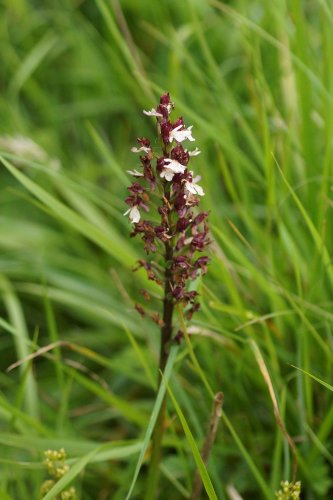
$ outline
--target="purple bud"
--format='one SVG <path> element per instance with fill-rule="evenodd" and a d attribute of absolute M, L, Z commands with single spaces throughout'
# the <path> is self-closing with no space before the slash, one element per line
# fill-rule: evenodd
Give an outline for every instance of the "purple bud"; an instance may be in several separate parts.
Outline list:
<path fill-rule="evenodd" d="M 196 226 L 203 222 L 208 216 L 209 215 L 209 211 L 205 211 L 197 215 L 193 221 L 193 226 Z"/>
<path fill-rule="evenodd" d="M 195 267 L 198 269 L 198 268 L 202 268 L 207 265 L 210 260 L 208 256 L 201 256 L 195 261 L 194 266 Z"/>
<path fill-rule="evenodd" d="M 188 217 L 178 219 L 176 227 L 177 231 L 181 232 L 186 230 L 190 225 L 192 221 L 191 216 L 191 215 Z"/>
<path fill-rule="evenodd" d="M 157 106 L 156 111 L 161 114 L 163 118 L 161 119 L 167 119 L 170 113 L 169 108 L 166 106 L 160 104 L 160 105 Z M 157 117 L 157 120 L 160 121 L 160 117 Z"/>
<path fill-rule="evenodd" d="M 183 269 L 187 269 L 189 268 L 188 257 L 184 256 L 178 256 L 174 258 L 174 267 L 176 271 L 177 269 L 178 268 Z"/>
<path fill-rule="evenodd" d="M 128 190 L 129 191 L 134 194 L 136 193 L 140 193 L 140 194 L 144 192 L 144 188 L 137 182 L 135 182 L 127 188 Z"/>
<path fill-rule="evenodd" d="M 158 239 L 159 239 L 163 242 L 169 241 L 170 237 L 168 233 L 168 228 L 163 225 L 161 225 L 155 227 L 155 233 Z"/>
<path fill-rule="evenodd" d="M 140 138 L 137 138 L 138 143 L 143 147 L 150 148 L 151 146 L 150 140 L 144 137 Z"/>
<path fill-rule="evenodd" d="M 156 168 L 159 173 L 163 171 L 163 168 L 165 164 L 164 162 L 165 158 L 164 157 L 160 157 L 157 159 Z"/>
<path fill-rule="evenodd" d="M 184 297 L 184 288 L 179 286 L 177 286 L 173 289 L 172 293 L 175 299 L 179 301 L 180 300 Z"/>
<path fill-rule="evenodd" d="M 188 152 L 184 150 L 181 144 L 177 144 L 177 146 L 172 149 L 171 152 L 171 158 L 176 160 L 181 164 L 185 166 L 188 164 L 189 160 L 190 157 Z"/>
<path fill-rule="evenodd" d="M 186 205 L 186 199 L 184 193 L 185 192 L 180 191 L 176 197 L 174 201 L 174 205 L 177 211 L 178 211 L 179 217 L 183 217 L 184 212 L 183 211 Z"/>
<path fill-rule="evenodd" d="M 163 119 L 161 122 L 160 126 L 161 130 L 161 136 L 164 143 L 165 144 L 169 144 L 169 140 L 170 132 L 171 132 L 173 128 L 169 120 Z"/>
<path fill-rule="evenodd" d="M 198 292 L 194 291 L 189 291 L 184 293 L 184 299 L 189 302 L 193 302 L 198 295 L 199 295 Z"/>
<path fill-rule="evenodd" d="M 182 117 L 180 117 L 173 123 L 172 128 L 173 129 L 180 126 L 183 128 L 185 128 L 185 125 Z"/>
<path fill-rule="evenodd" d="M 206 274 L 207 270 L 207 265 L 210 260 L 208 256 L 201 256 L 194 262 L 193 266 L 195 270 L 196 271 L 200 270 L 201 270 L 201 274 Z M 194 273 L 194 277 L 191 279 L 195 279 L 196 275 L 196 272 Z"/>
<path fill-rule="evenodd" d="M 167 106 L 171 104 L 169 92 L 165 92 L 160 98 L 160 104 L 164 106 Z"/>
<path fill-rule="evenodd" d="M 149 160 L 143 162 L 144 170 L 144 179 L 150 182 L 150 188 L 152 191 L 154 190 L 156 185 L 156 181 L 151 164 Z"/>
<path fill-rule="evenodd" d="M 204 249 L 204 248 L 208 243 L 208 241 L 206 239 L 206 234 L 205 232 L 201 232 L 194 235 L 192 240 L 191 242 L 191 246 L 193 250 L 197 250 L 200 251 Z"/>

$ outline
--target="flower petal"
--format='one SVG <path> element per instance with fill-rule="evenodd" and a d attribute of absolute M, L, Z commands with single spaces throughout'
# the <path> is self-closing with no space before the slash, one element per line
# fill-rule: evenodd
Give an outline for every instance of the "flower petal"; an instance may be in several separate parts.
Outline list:
<path fill-rule="evenodd" d="M 185 187 L 188 192 L 195 195 L 197 193 L 195 188 L 193 184 L 189 182 L 186 182 L 186 183 Z"/>
<path fill-rule="evenodd" d="M 142 146 L 143 147 L 137 148 L 138 147 L 133 147 L 131 148 L 131 152 L 138 153 L 143 151 L 144 152 L 147 154 L 151 151 L 151 148 Z"/>
<path fill-rule="evenodd" d="M 171 181 L 175 175 L 174 172 L 170 170 L 165 169 L 161 172 L 160 176 L 161 178 L 165 178 L 167 181 Z"/>
<path fill-rule="evenodd" d="M 150 111 L 147 111 L 143 110 L 143 113 L 148 116 L 163 117 L 163 115 L 162 114 L 157 112 L 153 107 Z"/>
<path fill-rule="evenodd" d="M 193 149 L 195 150 L 189 151 L 188 152 L 189 156 L 197 156 L 202 153 L 201 152 L 198 148 Z"/>
<path fill-rule="evenodd" d="M 130 211 L 129 217 L 132 223 L 138 223 L 140 220 L 140 213 L 136 205 L 132 207 Z"/>
<path fill-rule="evenodd" d="M 194 184 L 194 187 L 196 191 L 199 196 L 204 196 L 205 193 L 204 192 L 202 187 L 197 184 Z"/>
<path fill-rule="evenodd" d="M 168 164 L 163 166 L 165 167 L 163 168 L 171 170 L 175 173 L 184 173 L 186 166 L 185 166 L 181 164 L 176 160 L 168 158 L 166 158 L 163 162 Z"/>
<path fill-rule="evenodd" d="M 136 170 L 127 170 L 126 172 L 129 174 L 134 176 L 135 177 L 143 177 L 144 175 L 144 174 L 140 172 L 135 169 Z"/>
<path fill-rule="evenodd" d="M 180 130 L 182 126 L 183 125 L 179 125 L 170 132 L 169 138 L 169 142 L 173 142 L 171 141 L 175 140 L 178 142 L 182 142 L 187 139 L 191 141 L 195 141 L 195 140 L 192 136 L 192 128 L 193 126 Z"/>
<path fill-rule="evenodd" d="M 185 185 L 185 189 L 188 193 L 201 196 L 204 196 L 205 192 L 204 194 L 203 188 L 196 183 L 194 178 L 194 180 L 192 182 L 186 181 Z"/>

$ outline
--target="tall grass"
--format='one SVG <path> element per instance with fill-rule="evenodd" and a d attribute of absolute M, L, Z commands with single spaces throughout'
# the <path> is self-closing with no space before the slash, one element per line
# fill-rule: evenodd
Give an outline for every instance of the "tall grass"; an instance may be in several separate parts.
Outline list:
<path fill-rule="evenodd" d="M 234 487 L 243 498 L 273 498 L 281 480 L 292 480 L 293 463 L 297 457 L 297 476 L 308 499 L 332 498 L 332 332 L 333 244 L 332 235 L 333 7 L 327 0 L 219 1 L 109 1 L 82 2 L 14 0 L 3 7 L 0 19 L 2 62 L 0 72 L 1 146 L 0 285 L 1 297 L 0 498 L 35 499 L 47 474 L 42 463 L 44 449 L 64 447 L 71 461 L 71 473 L 57 489 L 73 480 L 80 499 L 126 499 L 133 478 L 133 497 L 143 498 L 149 451 L 150 417 L 158 411 L 153 382 L 158 360 L 158 329 L 140 319 L 132 306 L 142 286 L 148 287 L 144 274 L 130 272 L 141 253 L 140 245 L 128 237 L 130 229 L 125 216 L 126 169 L 136 167 L 129 149 L 142 127 L 139 111 L 153 105 L 161 91 L 168 90 L 188 123 L 193 123 L 198 146 L 203 152 L 197 161 L 205 188 L 204 209 L 209 210 L 214 241 L 210 271 L 199 286 L 202 308 L 188 334 L 192 346 L 181 345 L 164 389 L 170 391 L 159 498 L 189 498 L 197 465 L 201 471 L 209 498 L 230 498 Z M 213 393 L 224 392 L 224 412 L 208 468 L 202 467 L 199 454 L 209 421 Z M 13 144 L 8 137 L 28 137 L 42 148 L 22 146 L 22 138 Z M 8 365 L 23 360 L 19 367 L 7 372 Z M 296 445 L 294 454 L 287 437 Z"/>

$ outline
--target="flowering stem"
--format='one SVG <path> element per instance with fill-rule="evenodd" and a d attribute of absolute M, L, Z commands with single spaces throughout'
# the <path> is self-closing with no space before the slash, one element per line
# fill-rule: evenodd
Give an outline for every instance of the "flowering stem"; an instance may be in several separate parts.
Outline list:
<path fill-rule="evenodd" d="M 186 127 L 182 117 L 178 117 L 174 122 L 170 117 L 174 106 L 167 91 L 161 96 L 159 106 L 148 111 L 144 111 L 144 115 L 156 117 L 157 123 L 157 135 L 161 145 L 158 151 L 152 147 L 150 140 L 144 137 L 138 138 L 139 147 L 132 147 L 131 152 L 140 154 L 141 170 L 127 170 L 136 179 L 128 188 L 130 195 L 124 200 L 129 207 L 125 213 L 134 225 L 131 236 L 141 235 L 146 253 L 156 255 L 146 260 L 139 259 L 137 269 L 142 267 L 146 270 L 148 278 L 164 288 L 162 319 L 158 312 L 149 313 L 150 318 L 161 327 L 161 337 L 158 382 L 159 388 L 168 359 L 170 346 L 173 339 L 173 330 L 172 320 L 175 306 L 185 311 L 188 322 L 194 313 L 199 310 L 200 305 L 197 301 L 198 292 L 189 289 L 189 282 L 206 273 L 209 257 L 204 255 L 198 256 L 209 243 L 207 219 L 209 212 L 196 213 L 196 208 L 199 204 L 200 197 L 204 196 L 204 189 L 197 183 L 201 176 L 194 176 L 193 171 L 188 169 L 189 160 L 201 153 L 198 147 L 190 151 L 181 146 L 184 141 L 193 142 L 192 126 Z M 151 456 L 144 499 L 155 500 L 157 494 L 163 435 L 165 426 L 166 400 L 164 396 L 154 428 L 152 438 Z M 157 210 L 159 222 L 146 218 L 144 214 Z M 182 324 L 184 331 L 179 330 L 174 339 L 180 341 L 186 333 L 184 318 Z M 142 317 L 147 316 L 145 309 L 141 304 L 135 304 L 135 308 Z M 144 299 L 150 301 L 151 297 L 147 290 L 141 290 Z M 157 206 L 153 201 L 158 196 Z M 164 251 L 163 256 L 159 251 L 162 247 Z M 160 271 L 164 271 L 164 277 Z"/>

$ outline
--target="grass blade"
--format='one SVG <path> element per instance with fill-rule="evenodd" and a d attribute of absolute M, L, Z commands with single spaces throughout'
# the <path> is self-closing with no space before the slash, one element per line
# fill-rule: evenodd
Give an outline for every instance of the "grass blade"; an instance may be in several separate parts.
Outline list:
<path fill-rule="evenodd" d="M 300 368 L 293 365 L 290 365 L 294 368 L 302 372 L 328 389 L 333 392 L 333 386 L 324 381 L 310 373 Z"/>
<path fill-rule="evenodd" d="M 169 386 L 168 387 L 168 393 L 172 401 L 177 413 L 190 447 L 195 461 L 206 492 L 210 500 L 217 500 L 217 496 L 216 494 L 209 475 L 201 456 L 199 450 L 197 446 L 194 438 L 188 425 L 185 417 L 174 395 Z"/>
<path fill-rule="evenodd" d="M 133 492 L 144 458 L 146 452 L 148 448 L 150 441 L 155 425 L 164 396 L 166 391 L 166 384 L 170 378 L 179 348 L 179 346 L 173 346 L 170 351 L 168 361 L 164 373 L 163 379 L 160 386 L 155 402 L 154 407 L 150 419 L 146 432 L 144 439 L 143 444 L 140 455 L 137 462 L 133 478 L 128 492 L 125 500 L 129 500 Z"/>
<path fill-rule="evenodd" d="M 20 183 L 46 206 L 57 217 L 105 250 L 115 258 L 119 262 L 127 267 L 137 260 L 137 256 L 128 243 L 114 231 L 112 235 L 108 235 L 100 229 L 87 221 L 82 217 L 59 201 L 17 169 L 1 156 L 0 158 L 4 165 Z"/>

